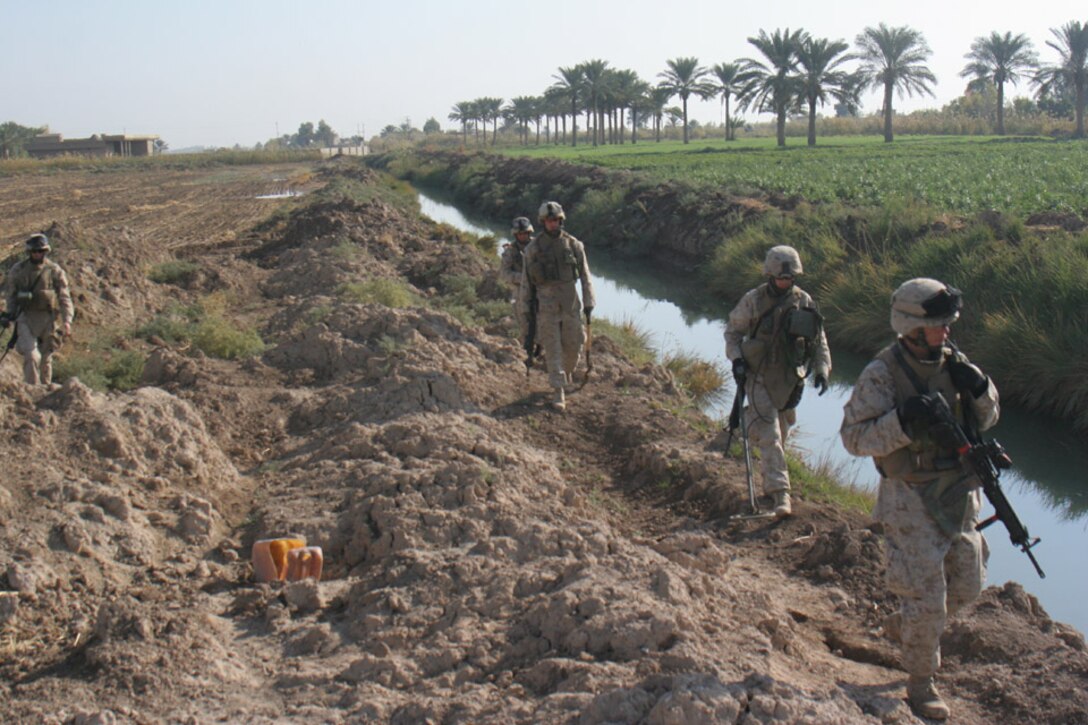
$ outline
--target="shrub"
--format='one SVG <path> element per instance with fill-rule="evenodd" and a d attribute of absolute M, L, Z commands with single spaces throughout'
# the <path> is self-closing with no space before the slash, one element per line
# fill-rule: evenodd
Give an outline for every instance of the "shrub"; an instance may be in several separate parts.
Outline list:
<path fill-rule="evenodd" d="M 420 304 L 419 297 L 408 284 L 399 280 L 389 279 L 373 279 L 362 282 L 344 284 L 337 291 L 340 298 L 348 302 L 380 304 L 392 308 L 405 308 Z"/>
<path fill-rule="evenodd" d="M 114 390 L 128 390 L 138 386 L 145 361 L 143 354 L 138 351 L 116 351 L 112 352 L 91 350 L 77 352 L 58 358 L 55 365 L 55 380 L 59 382 L 77 376 L 85 385 L 99 391 Z"/>
<path fill-rule="evenodd" d="M 671 372 L 679 386 L 690 395 L 694 403 L 700 407 L 704 407 L 710 404 L 721 402 L 724 396 L 725 373 L 717 363 L 701 359 L 689 352 L 673 352 L 663 356 L 662 365 Z"/>
<path fill-rule="evenodd" d="M 185 284 L 189 282 L 199 269 L 199 265 L 191 261 L 185 260 L 173 260 L 153 266 L 148 273 L 148 278 L 154 282 L 164 284 Z"/>
<path fill-rule="evenodd" d="M 604 319 L 597 319 L 593 321 L 594 334 L 605 336 L 612 340 L 619 348 L 625 357 L 637 365 L 641 365 L 655 361 L 655 350 L 650 342 L 650 334 L 637 326 L 635 322 L 627 318 L 617 324 Z"/>
<path fill-rule="evenodd" d="M 261 354 L 266 346 L 258 333 L 251 329 L 239 328 L 237 322 L 216 315 L 208 317 L 197 325 L 192 334 L 192 343 L 207 355 L 222 359 L 235 359 L 249 357 Z"/>

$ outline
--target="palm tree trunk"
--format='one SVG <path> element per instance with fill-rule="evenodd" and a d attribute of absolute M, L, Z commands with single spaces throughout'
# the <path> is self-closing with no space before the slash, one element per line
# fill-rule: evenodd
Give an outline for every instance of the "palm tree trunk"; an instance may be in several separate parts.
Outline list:
<path fill-rule="evenodd" d="M 1005 135 L 1004 112 L 1004 96 L 1003 81 L 997 84 L 997 135 Z"/>
<path fill-rule="evenodd" d="M 682 96 L 683 108 L 683 144 L 689 144 L 688 127 L 688 99 L 686 95 Z"/>
<path fill-rule="evenodd" d="M 729 140 L 729 128 L 728 117 L 726 114 L 726 118 L 724 126 L 724 140 L 727 141 Z M 723 106 L 725 105 L 727 96 L 723 95 Z"/>
<path fill-rule="evenodd" d="M 632 106 L 630 112 L 632 127 L 631 142 L 634 146 L 637 142 L 637 108 L 634 106 Z"/>
<path fill-rule="evenodd" d="M 572 118 L 572 147 L 576 147 L 577 143 L 577 109 L 575 96 L 572 95 L 572 106 L 571 104 L 572 112 L 571 114 Z"/>
<path fill-rule="evenodd" d="M 811 147 L 816 145 L 816 98 L 809 98 L 809 107 L 808 134 L 807 145 Z"/>
<path fill-rule="evenodd" d="M 734 140 L 735 136 L 734 130 L 731 123 L 730 108 L 730 100 L 728 92 L 725 97 L 726 111 L 726 141 Z"/>
<path fill-rule="evenodd" d="M 777 147 L 786 147 L 785 135 L 786 108 L 783 106 L 778 109 L 776 123 L 776 131 Z"/>
<path fill-rule="evenodd" d="M 492 119 L 493 127 L 492 146 L 494 147 L 496 145 L 497 137 L 497 115 Z"/>
<path fill-rule="evenodd" d="M 884 104 L 884 139 L 887 144 L 893 142 L 893 117 L 892 98 L 893 86 L 891 82 L 885 81 Z"/>
<path fill-rule="evenodd" d="M 1075 104 L 1076 102 L 1075 112 L 1076 128 L 1074 136 L 1077 138 L 1083 138 L 1085 134 L 1084 125 L 1085 99 L 1085 83 L 1082 81 L 1076 85 Z"/>

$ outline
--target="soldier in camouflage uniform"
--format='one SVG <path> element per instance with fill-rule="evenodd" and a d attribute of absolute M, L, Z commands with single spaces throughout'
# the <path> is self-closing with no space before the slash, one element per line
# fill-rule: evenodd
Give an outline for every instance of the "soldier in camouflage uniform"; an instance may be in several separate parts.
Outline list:
<path fill-rule="evenodd" d="M 888 630 L 897 630 L 902 650 L 902 664 L 908 675 L 908 698 L 914 710 L 925 718 L 946 719 L 950 711 L 935 688 L 934 677 L 940 663 L 939 640 L 948 617 L 978 596 L 984 582 L 989 548 L 976 528 L 981 501 L 978 479 L 966 472 L 955 449 L 956 437 L 935 415 L 934 406 L 939 404 L 931 393 L 940 391 L 965 430 L 985 430 L 996 423 L 999 413 L 998 393 L 993 383 L 948 341 L 949 326 L 959 318 L 961 293 L 934 279 L 920 278 L 904 282 L 892 296 L 891 324 L 899 339 L 879 353 L 862 372 L 845 407 L 841 435 L 845 448 L 856 456 L 872 456 L 881 476 L 874 517 L 883 523 L 886 536 L 888 565 L 886 574 L 889 590 L 900 597 L 900 610 L 885 623 Z"/>
<path fill-rule="evenodd" d="M 518 217 L 513 220 L 511 232 L 515 238 L 515 243 L 505 245 L 500 262 L 500 278 L 509 285 L 512 291 L 511 301 L 519 329 L 519 341 L 524 342 L 527 332 L 528 320 L 521 312 L 518 302 L 518 292 L 523 276 L 523 254 L 530 241 L 534 229 L 528 217 Z"/>
<path fill-rule="evenodd" d="M 571 383 L 585 340 L 585 332 L 582 315 L 583 311 L 587 322 L 595 305 L 593 286 L 583 244 L 563 229 L 566 214 L 557 202 L 547 201 L 539 208 L 539 222 L 544 228 L 524 250 L 523 280 L 519 287 L 519 309 L 528 320 L 530 305 L 536 304 L 537 339 L 543 347 L 551 386 L 554 391 L 553 408 L 565 410 L 565 386 Z M 580 301 L 576 289 L 576 281 L 581 281 L 582 297 Z"/>
<path fill-rule="evenodd" d="M 783 517 L 791 515 L 790 486 L 785 450 L 791 427 L 796 421 L 796 406 L 800 400 L 805 378 L 811 373 L 820 395 L 826 393 L 831 367 L 831 359 L 820 315 L 811 296 L 795 284 L 795 277 L 804 273 L 799 255 L 791 246 L 779 245 L 769 250 L 764 263 L 764 273 L 769 281 L 745 294 L 729 315 L 725 332 L 726 355 L 731 361 L 737 386 L 745 388 L 747 399 L 746 415 L 747 433 L 752 444 L 760 448 L 763 491 L 774 499 L 775 515 Z"/>
<path fill-rule="evenodd" d="M 28 258 L 17 263 L 9 270 L 6 279 L 6 312 L 3 320 L 16 323 L 16 350 L 24 357 L 24 378 L 27 384 L 50 384 L 52 380 L 52 355 L 61 345 L 61 337 L 70 335 L 74 312 L 67 276 L 61 267 L 45 257 L 50 250 L 49 239 L 43 234 L 34 234 L 25 242 Z"/>

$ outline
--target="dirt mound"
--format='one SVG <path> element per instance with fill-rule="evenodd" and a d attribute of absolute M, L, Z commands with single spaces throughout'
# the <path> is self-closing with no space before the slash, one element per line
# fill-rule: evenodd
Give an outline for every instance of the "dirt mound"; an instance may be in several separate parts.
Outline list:
<path fill-rule="evenodd" d="M 225 270 L 217 282 L 262 295 L 244 314 L 258 319 L 269 347 L 260 359 L 230 362 L 163 345 L 148 351 L 141 388 L 124 393 L 97 394 L 73 379 L 57 390 L 34 390 L 0 378 L 0 453 L 9 464 L 0 491 L 0 644 L 0 700 L 13 721 L 581 722 L 912 723 L 893 651 L 876 626 L 890 606 L 880 587 L 882 540 L 859 518 L 799 497 L 794 517 L 781 522 L 731 523 L 724 516 L 745 506 L 740 465 L 715 449 L 706 423 L 657 365 L 634 366 L 603 336 L 594 342 L 594 374 L 561 415 L 548 409 L 544 374 L 525 371 L 507 319 L 492 333 L 449 312 L 465 278 L 477 279 L 476 294 L 488 299 L 494 266 L 451 230 L 426 223 L 385 201 L 316 203 L 270 227 L 248 245 L 189 248 L 202 269 Z M 1051 620 L 1023 590 L 1010 586 L 989 592 L 948 634 L 942 679 L 960 723 L 984 723 L 1053 711 L 1069 722 L 1085 722 L 1088 661 L 1082 637 Z M 253 584 L 247 558 L 254 539 L 296 534 L 325 550 L 327 576 L 320 582 Z M 407 307 L 355 300 L 340 287 L 378 280 L 413 294 Z M 202 285 L 138 285 L 152 306 L 191 299 Z"/>

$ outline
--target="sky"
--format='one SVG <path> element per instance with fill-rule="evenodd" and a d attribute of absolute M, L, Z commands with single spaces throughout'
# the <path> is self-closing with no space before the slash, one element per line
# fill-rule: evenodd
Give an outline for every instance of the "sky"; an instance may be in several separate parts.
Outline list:
<path fill-rule="evenodd" d="M 341 135 L 377 135 L 385 125 L 409 122 L 418 129 L 432 116 L 445 128 L 453 126 L 447 117 L 454 103 L 485 96 L 509 98 L 543 93 L 559 68 L 598 58 L 655 84 L 668 59 L 694 55 L 705 67 L 756 54 L 746 39 L 763 30 L 803 28 L 814 36 L 850 42 L 868 25 L 910 26 L 923 34 L 933 52 L 929 65 L 938 78 L 934 96 L 896 100 L 899 112 L 941 106 L 962 94 L 966 81 L 959 76 L 972 40 L 996 30 L 1027 34 L 1044 62 L 1056 60 L 1056 52 L 1045 45 L 1051 30 L 1073 19 L 1088 20 L 1088 5 L 1061 0 L 984 4 L 954 0 L 839 0 L 827 4 L 796 0 L 735 3 L 722 0 L 550 0 L 544 3 L 431 0 L 28 0 L 0 0 L 4 31 L 0 49 L 0 120 L 47 127 L 72 139 L 96 133 L 158 134 L 175 150 L 195 146 L 249 146 L 298 129 L 301 122 L 325 120 Z M 721 122 L 719 101 L 691 101 L 689 116 L 701 122 Z M 872 92 L 863 97 L 862 113 L 879 110 L 880 96 Z M 1021 84 L 1008 95 L 1030 95 L 1031 88 Z"/>

